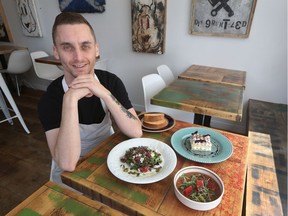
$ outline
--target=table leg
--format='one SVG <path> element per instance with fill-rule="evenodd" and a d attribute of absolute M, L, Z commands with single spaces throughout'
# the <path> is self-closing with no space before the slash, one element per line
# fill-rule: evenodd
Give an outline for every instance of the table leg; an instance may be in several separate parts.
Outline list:
<path fill-rule="evenodd" d="M 2 69 L 6 69 L 7 67 L 7 65 L 6 60 L 4 55 L 0 55 L 0 62 L 2 66 Z"/>
<path fill-rule="evenodd" d="M 196 124 L 205 126 L 210 127 L 211 117 L 212 116 L 207 116 L 200 114 L 195 114 L 194 117 L 194 124 Z"/>
<path fill-rule="evenodd" d="M 206 116 L 204 117 L 204 121 L 203 125 L 209 127 L 210 127 L 211 120 L 211 116 Z"/>
<path fill-rule="evenodd" d="M 205 117 L 201 114 L 196 114 L 195 112 L 194 117 L 194 124 L 202 125 L 203 123 L 203 117 Z"/>

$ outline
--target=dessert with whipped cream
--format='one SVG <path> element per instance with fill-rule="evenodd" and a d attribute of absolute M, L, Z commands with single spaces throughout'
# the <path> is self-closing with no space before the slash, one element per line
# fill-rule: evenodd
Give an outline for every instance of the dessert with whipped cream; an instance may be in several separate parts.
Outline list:
<path fill-rule="evenodd" d="M 197 131 L 193 133 L 192 132 L 190 140 L 191 146 L 191 150 L 204 151 L 211 151 L 212 149 L 212 144 L 210 139 L 210 135 L 209 134 L 203 135 L 198 133 L 198 131 Z"/>

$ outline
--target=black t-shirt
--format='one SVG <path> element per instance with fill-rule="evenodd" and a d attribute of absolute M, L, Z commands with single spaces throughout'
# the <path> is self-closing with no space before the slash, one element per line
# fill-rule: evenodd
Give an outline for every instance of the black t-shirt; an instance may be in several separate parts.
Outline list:
<path fill-rule="evenodd" d="M 63 75 L 52 82 L 48 87 L 46 93 L 42 97 L 40 101 L 38 106 L 38 110 L 39 118 L 45 131 L 61 127 L 60 126 L 63 100 L 64 92 L 62 84 Z M 96 123 L 101 123 L 104 118 L 105 114 L 100 100 L 101 99 L 95 96 L 79 99 L 78 106 L 79 123 L 88 125 Z M 106 71 L 99 70 L 95 70 L 95 73 L 98 78 L 100 83 L 111 92 L 114 97 L 120 102 L 122 106 L 128 109 L 132 108 L 132 105 L 129 99 L 128 94 L 124 85 L 122 81 L 116 75 Z"/>

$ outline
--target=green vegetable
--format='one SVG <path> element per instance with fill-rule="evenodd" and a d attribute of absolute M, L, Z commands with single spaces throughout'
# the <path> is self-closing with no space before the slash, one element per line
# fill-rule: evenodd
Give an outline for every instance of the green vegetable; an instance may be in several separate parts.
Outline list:
<path fill-rule="evenodd" d="M 214 200 L 217 198 L 216 193 L 214 190 L 208 188 L 208 184 L 210 180 L 211 179 L 201 174 L 194 174 L 190 177 L 189 177 L 185 174 L 179 177 L 181 178 L 182 182 L 178 188 L 181 193 L 188 198 L 194 201 L 201 202 L 209 202 Z"/>
<path fill-rule="evenodd" d="M 129 174 L 133 174 L 137 176 L 150 172 L 159 172 L 162 167 L 161 165 L 162 161 L 161 154 L 151 149 L 146 146 L 140 146 L 136 147 L 133 147 L 128 149 L 125 153 L 125 155 L 120 158 L 120 161 L 125 164 L 128 165 L 128 169 L 126 166 L 122 165 L 122 168 L 124 172 L 128 172 Z"/>

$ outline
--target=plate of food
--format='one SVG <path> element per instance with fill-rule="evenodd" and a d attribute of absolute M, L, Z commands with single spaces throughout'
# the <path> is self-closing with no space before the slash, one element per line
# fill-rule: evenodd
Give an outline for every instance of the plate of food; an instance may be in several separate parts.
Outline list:
<path fill-rule="evenodd" d="M 115 146 L 110 152 L 107 159 L 107 165 L 112 174 L 118 178 L 122 180 L 130 183 L 141 184 L 147 184 L 159 181 L 165 178 L 172 173 L 175 167 L 176 167 L 177 159 L 176 155 L 173 149 L 168 145 L 158 140 L 153 139 L 149 138 L 133 138 L 122 142 Z"/>
<path fill-rule="evenodd" d="M 189 160 L 202 163 L 218 163 L 227 160 L 233 153 L 233 146 L 229 139 L 223 135 L 211 129 L 206 128 L 194 127 L 190 127 L 188 128 L 184 128 L 177 131 L 172 135 L 171 140 L 172 146 L 177 153 Z"/>
<path fill-rule="evenodd" d="M 139 118 L 142 123 L 142 130 L 146 132 L 161 132 L 166 131 L 174 127 L 175 125 L 175 120 L 170 116 L 164 113 L 158 112 L 143 112 L 145 113 L 140 113 L 138 116 Z"/>

